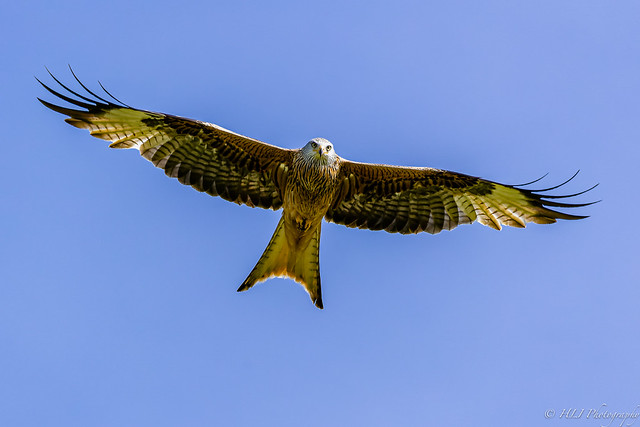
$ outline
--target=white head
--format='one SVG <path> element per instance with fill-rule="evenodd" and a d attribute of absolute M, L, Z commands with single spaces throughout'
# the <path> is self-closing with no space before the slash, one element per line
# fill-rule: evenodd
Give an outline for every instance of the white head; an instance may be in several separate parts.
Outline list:
<path fill-rule="evenodd" d="M 336 154 L 332 144 L 327 140 L 323 138 L 314 138 L 307 143 L 301 150 L 304 158 L 308 161 L 314 163 L 318 163 L 326 165 L 332 165 L 337 161 L 338 157 Z"/>

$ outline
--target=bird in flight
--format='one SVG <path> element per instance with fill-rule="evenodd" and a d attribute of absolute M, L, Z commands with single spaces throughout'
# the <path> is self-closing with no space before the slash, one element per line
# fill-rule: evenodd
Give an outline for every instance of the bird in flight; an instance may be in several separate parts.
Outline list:
<path fill-rule="evenodd" d="M 357 228 L 404 234 L 426 232 L 433 234 L 475 221 L 498 230 L 504 225 L 523 228 L 527 223 L 550 224 L 558 219 L 573 220 L 586 217 L 557 211 L 551 208 L 572 208 L 585 206 L 592 203 L 567 203 L 561 200 L 582 194 L 592 189 L 569 195 L 552 195 L 547 193 L 566 183 L 542 190 L 530 190 L 521 187 L 534 183 L 510 186 L 459 173 L 427 167 L 406 167 L 355 162 L 338 157 L 331 142 L 323 138 L 314 138 L 299 149 L 285 149 L 238 134 L 214 124 L 177 116 L 132 108 L 115 98 L 101 85 L 107 99 L 92 92 L 71 72 L 85 94 L 74 91 L 49 73 L 67 94 L 60 93 L 38 80 L 50 93 L 74 106 L 70 109 L 38 98 L 45 106 L 69 117 L 64 120 L 74 127 L 88 130 L 92 136 L 109 141 L 111 148 L 139 149 L 140 154 L 171 177 L 202 192 L 242 205 L 283 211 L 274 233 L 260 259 L 237 291 L 244 291 L 271 277 L 288 277 L 303 285 L 317 308 L 323 308 L 319 268 L 319 243 L 322 220 Z"/>

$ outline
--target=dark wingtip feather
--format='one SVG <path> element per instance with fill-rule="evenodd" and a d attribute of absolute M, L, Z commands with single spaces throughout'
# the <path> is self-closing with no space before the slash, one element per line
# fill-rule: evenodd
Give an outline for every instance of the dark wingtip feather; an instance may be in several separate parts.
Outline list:
<path fill-rule="evenodd" d="M 546 206 L 556 207 L 563 208 L 576 208 L 588 206 L 589 206 L 599 202 L 597 201 L 585 203 L 563 203 L 545 200 L 541 198 L 540 201 Z"/>
<path fill-rule="evenodd" d="M 105 99 L 99 96 L 90 90 L 82 83 L 73 70 L 71 66 L 72 65 L 68 65 L 70 71 L 74 78 L 86 92 L 103 102 L 107 105 L 111 105 L 112 103 Z M 52 75 L 53 78 L 64 87 L 56 78 Z"/>
<path fill-rule="evenodd" d="M 548 199 L 554 199 L 569 198 L 578 196 L 586 193 L 594 189 L 599 186 L 599 183 L 598 183 L 587 189 L 577 193 L 575 193 L 568 195 L 544 195 L 543 198 Z M 592 203 L 596 203 L 598 202 L 594 202 Z"/>
<path fill-rule="evenodd" d="M 65 85 L 50 72 L 47 67 L 47 71 L 53 80 L 70 93 L 90 103 L 94 104 L 98 104 L 95 100 L 82 95 Z M 90 91 L 89 93 L 93 95 Z M 98 99 L 100 99 L 99 96 Z"/>
<path fill-rule="evenodd" d="M 37 98 L 43 105 L 52 110 L 65 115 L 71 116 L 79 113 L 81 114 L 86 112 L 82 110 L 77 110 L 60 106 L 57 105 L 44 100 L 40 98 Z"/>
<path fill-rule="evenodd" d="M 521 184 L 512 185 L 512 187 L 522 187 L 527 186 L 540 181 L 546 177 L 547 175 L 548 177 L 548 172 L 539 178 L 529 182 Z"/>
<path fill-rule="evenodd" d="M 61 99 L 72 104 L 85 109 L 89 110 L 96 107 L 96 104 L 89 104 L 67 96 L 60 93 L 54 90 L 48 86 L 38 79 L 35 79 L 48 91 L 52 94 Z"/>
<path fill-rule="evenodd" d="M 559 195 L 543 194 L 559 188 L 565 185 L 574 179 L 581 170 L 577 170 L 570 178 L 559 184 L 551 187 L 535 190 L 531 190 L 523 188 L 518 188 L 518 190 L 523 192 L 529 196 L 530 200 L 543 209 L 542 216 L 549 219 L 553 219 L 576 220 L 588 218 L 588 215 L 575 215 L 557 211 L 551 208 L 577 208 L 589 206 L 601 201 L 598 201 L 584 203 L 571 203 L 556 201 L 559 199 L 566 199 L 576 197 L 587 193 L 596 188 L 600 184 L 596 184 L 585 190 L 571 194 Z M 530 184 L 540 181 L 541 178 L 529 183 Z M 521 185 L 517 186 L 511 186 L 515 188 L 523 186 Z"/>
<path fill-rule="evenodd" d="M 99 80 L 98 83 L 106 94 L 107 94 L 117 102 L 121 104 L 126 107 L 131 108 L 129 105 L 121 101 L 109 92 L 103 85 Z"/>
<path fill-rule="evenodd" d="M 554 214 L 551 216 L 547 216 L 550 218 L 556 219 L 571 220 L 577 220 L 584 219 L 590 217 L 587 215 L 580 215 L 568 214 L 556 211 L 549 210 Z"/>
<path fill-rule="evenodd" d="M 543 189 L 533 190 L 529 190 L 533 193 L 540 193 L 549 191 L 554 190 L 565 185 L 571 181 L 579 174 L 580 170 L 578 169 L 574 174 L 574 175 L 562 183 L 555 186 Z"/>
<path fill-rule="evenodd" d="M 100 83 L 101 88 L 117 103 L 108 100 L 92 91 L 84 84 L 83 84 L 69 64 L 69 69 L 74 78 L 77 82 L 88 95 L 84 95 L 72 89 L 63 83 L 45 66 L 46 70 L 53 80 L 64 90 L 75 97 L 68 96 L 53 89 L 45 84 L 38 78 L 34 77 L 46 90 L 58 98 L 79 107 L 91 112 L 111 108 L 133 108 L 116 98 L 104 88 L 104 86 Z M 39 99 L 47 107 L 59 112 L 65 108 L 63 108 Z M 78 110 L 66 109 L 66 111 L 78 112 Z M 67 114 L 65 111 L 63 114 Z"/>

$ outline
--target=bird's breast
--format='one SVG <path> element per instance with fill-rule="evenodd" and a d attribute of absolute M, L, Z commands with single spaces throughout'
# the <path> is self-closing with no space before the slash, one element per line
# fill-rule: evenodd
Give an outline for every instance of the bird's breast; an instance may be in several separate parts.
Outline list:
<path fill-rule="evenodd" d="M 332 201 L 337 187 L 337 169 L 327 165 L 310 165 L 304 162 L 294 162 L 288 175 L 283 204 L 285 219 L 289 226 L 304 232 L 315 229 L 320 223 Z"/>

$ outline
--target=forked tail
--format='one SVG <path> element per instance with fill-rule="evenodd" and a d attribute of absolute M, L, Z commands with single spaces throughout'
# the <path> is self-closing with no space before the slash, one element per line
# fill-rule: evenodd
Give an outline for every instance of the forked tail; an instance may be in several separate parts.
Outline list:
<path fill-rule="evenodd" d="M 296 242 L 291 242 L 287 237 L 283 214 L 268 245 L 258 262 L 249 275 L 238 289 L 238 292 L 247 290 L 256 284 L 272 277 L 288 277 L 300 283 L 306 289 L 317 308 L 323 309 L 319 269 L 319 250 L 320 225 L 319 223 L 305 247 L 299 247 Z"/>

